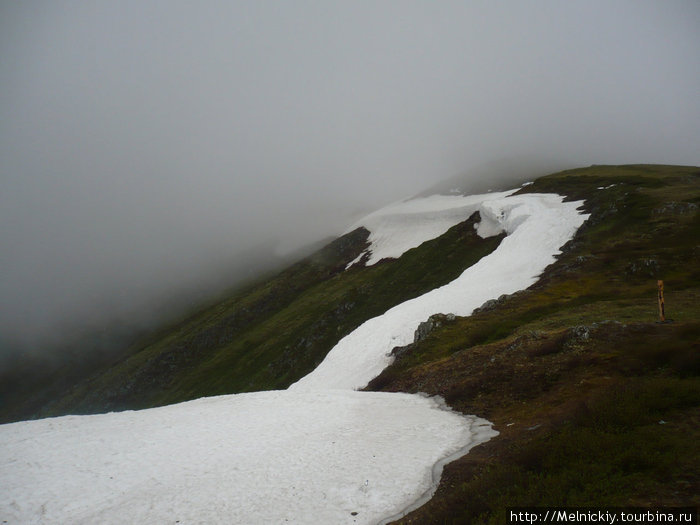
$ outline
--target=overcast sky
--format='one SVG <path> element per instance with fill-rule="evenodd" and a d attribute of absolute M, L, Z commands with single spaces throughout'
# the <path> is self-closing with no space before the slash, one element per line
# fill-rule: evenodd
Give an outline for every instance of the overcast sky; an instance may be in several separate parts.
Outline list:
<path fill-rule="evenodd" d="M 62 323 L 120 315 L 137 319 L 169 290 L 204 283 L 211 272 L 266 239 L 284 239 L 289 247 L 342 231 L 360 212 L 415 193 L 455 173 L 479 174 L 478 166 L 506 157 L 571 167 L 596 163 L 653 163 L 700 164 L 700 1 L 455 1 L 373 1 L 182 2 L 169 0 L 0 2 L 0 335 L 36 341 Z"/>

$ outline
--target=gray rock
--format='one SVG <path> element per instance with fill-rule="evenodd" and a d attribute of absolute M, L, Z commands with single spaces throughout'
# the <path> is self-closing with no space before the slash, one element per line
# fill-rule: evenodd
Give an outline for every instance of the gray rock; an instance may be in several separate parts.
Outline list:
<path fill-rule="evenodd" d="M 472 314 L 489 311 L 493 309 L 523 292 L 521 291 L 510 294 L 503 294 L 496 299 L 492 299 L 487 301 L 473 311 Z"/>
<path fill-rule="evenodd" d="M 441 326 L 446 322 L 455 320 L 455 314 L 434 314 L 429 317 L 427 321 L 420 323 L 414 333 L 414 343 L 424 340 L 432 330 Z"/>
<path fill-rule="evenodd" d="M 581 341 L 587 341 L 590 337 L 590 327 L 584 325 L 580 325 L 571 329 L 571 333 L 570 334 L 572 338 Z"/>
<path fill-rule="evenodd" d="M 426 338 L 432 330 L 436 327 L 436 323 L 433 321 L 432 316 L 426 321 L 420 323 L 414 333 L 414 343 L 420 342 Z"/>
<path fill-rule="evenodd" d="M 474 310 L 474 313 L 482 312 L 486 312 L 487 311 L 492 310 L 497 306 L 499 305 L 498 300 L 494 299 L 491 299 L 482 304 L 482 305 Z"/>

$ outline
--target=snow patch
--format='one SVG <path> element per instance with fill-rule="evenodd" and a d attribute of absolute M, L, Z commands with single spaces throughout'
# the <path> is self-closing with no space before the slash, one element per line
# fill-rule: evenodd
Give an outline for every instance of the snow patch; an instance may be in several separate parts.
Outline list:
<path fill-rule="evenodd" d="M 432 466 L 442 459 L 495 436 L 485 420 L 448 411 L 438 400 L 415 395 L 343 391 L 307 392 L 273 391 L 208 398 L 155 409 L 88 416 L 69 416 L 0 426 L 1 518 L 11 523 L 79 524 L 84 523 L 244 523 L 248 524 L 291 523 L 374 523 L 409 506 L 418 495 L 434 490 L 436 476 Z"/>
<path fill-rule="evenodd" d="M 369 255 L 365 266 L 372 265 L 385 258 L 397 258 L 407 251 L 418 246 L 424 242 L 438 237 L 457 224 L 469 218 L 487 200 L 498 199 L 513 193 L 518 190 L 511 190 L 505 192 L 466 196 L 460 195 L 437 195 L 398 202 L 381 209 L 367 216 L 353 225 L 348 231 L 352 231 L 359 227 L 364 227 L 371 232 L 368 241 L 371 245 L 354 260 L 347 265 L 347 269 L 360 261 L 365 255 Z"/>

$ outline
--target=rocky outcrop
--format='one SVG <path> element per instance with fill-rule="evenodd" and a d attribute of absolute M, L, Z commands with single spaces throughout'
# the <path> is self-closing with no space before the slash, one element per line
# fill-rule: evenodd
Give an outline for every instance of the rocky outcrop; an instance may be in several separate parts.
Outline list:
<path fill-rule="evenodd" d="M 500 296 L 496 299 L 492 299 L 487 301 L 473 311 L 472 314 L 473 315 L 478 313 L 487 312 L 496 308 L 504 303 L 510 299 L 523 292 L 519 291 L 512 294 L 504 294 Z"/>

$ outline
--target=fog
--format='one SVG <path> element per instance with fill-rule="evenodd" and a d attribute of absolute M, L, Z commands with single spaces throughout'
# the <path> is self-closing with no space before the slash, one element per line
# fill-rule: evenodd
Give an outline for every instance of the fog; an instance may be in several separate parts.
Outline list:
<path fill-rule="evenodd" d="M 276 257 L 343 230 L 363 213 L 459 175 L 479 186 L 519 181 L 535 169 L 548 170 L 602 163 L 647 163 L 700 164 L 700 2 L 691 1 L 551 1 L 525 2 L 299 1 L 289 2 L 69 1 L 0 3 L 0 339 L 38 352 L 71 331 L 113 323 L 143 326 L 160 319 L 170 303 L 204 296 L 277 262 Z"/>

